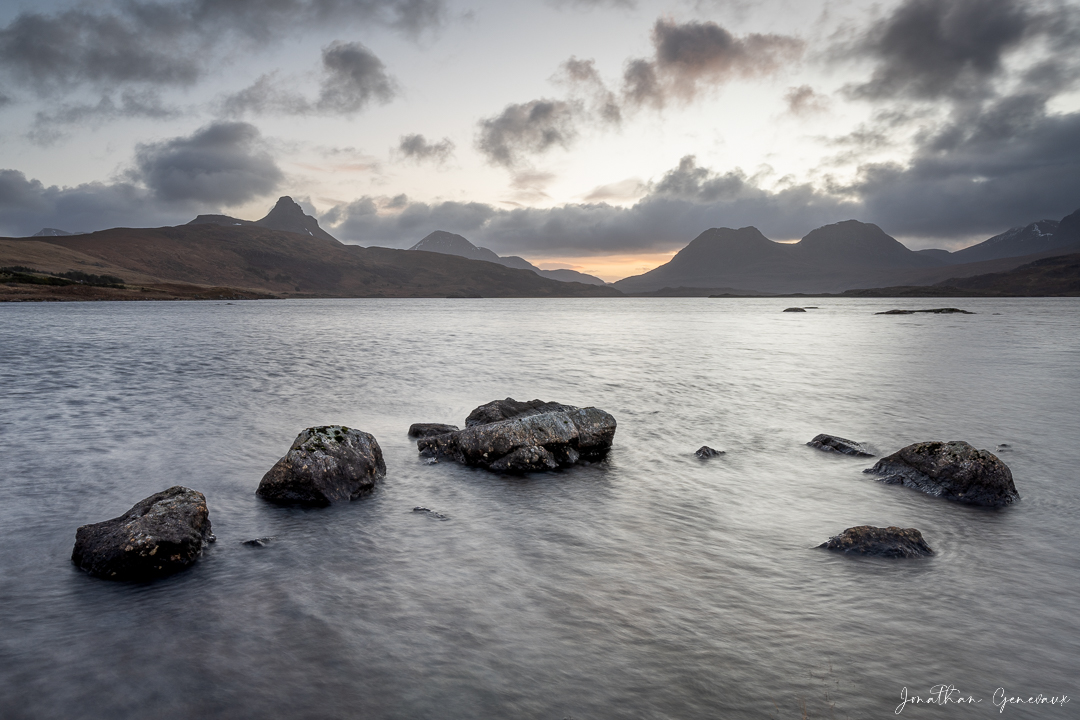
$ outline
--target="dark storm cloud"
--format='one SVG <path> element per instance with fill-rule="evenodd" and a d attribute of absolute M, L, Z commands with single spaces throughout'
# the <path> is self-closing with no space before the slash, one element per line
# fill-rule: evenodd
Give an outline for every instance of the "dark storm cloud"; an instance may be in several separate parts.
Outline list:
<path fill-rule="evenodd" d="M 352 240 L 364 245 L 404 246 L 414 244 L 435 229 L 464 234 L 472 233 L 480 228 L 498 212 L 489 205 L 478 203 L 447 202 L 432 204 L 410 201 L 404 196 L 398 196 L 387 201 L 378 202 L 375 198 L 366 197 L 333 208 L 323 215 L 324 224 L 332 228 L 335 236 L 343 240 Z"/>
<path fill-rule="evenodd" d="M 221 205 L 232 205 L 242 203 L 275 190 L 284 176 L 262 144 L 258 129 L 248 123 L 224 122 L 209 125 L 188 136 L 138 147 L 131 177 L 142 181 L 158 200 L 169 202 L 193 201 Z"/>
<path fill-rule="evenodd" d="M 118 0 L 52 12 L 22 12 L 0 31 L 0 70 L 15 82 L 44 95 L 82 85 L 101 87 L 130 83 L 183 86 L 196 82 L 223 54 L 240 46 L 251 49 L 309 27 L 333 27 L 375 23 L 411 34 L 439 25 L 443 12 L 442 0 L 276 0 L 270 4 L 261 0 L 179 0 L 175 2 L 149 2 L 141 0 Z M 336 58 L 346 76 L 351 72 L 348 58 Z"/>
<path fill-rule="evenodd" d="M 437 142 L 429 142 L 422 134 L 411 134 L 401 137 L 398 147 L 398 151 L 403 157 L 421 162 L 430 160 L 439 163 L 445 162 L 453 154 L 455 147 L 454 143 L 447 138 Z"/>
<path fill-rule="evenodd" d="M 859 181 L 850 189 L 862 197 L 867 217 L 898 234 L 942 238 L 956 235 L 995 234 L 1008 228 L 1045 218 L 1058 219 L 1080 207 L 1080 113 L 1049 114 L 1039 96 L 1017 95 L 996 100 L 991 106 L 973 116 L 959 114 L 925 141 L 907 165 L 880 164 L 863 167 Z"/>
<path fill-rule="evenodd" d="M 525 103 L 508 105 L 499 115 L 480 121 L 477 147 L 492 163 L 509 167 L 517 166 L 526 155 L 540 154 L 556 146 L 567 148 L 577 135 L 582 111 L 580 104 L 569 101 L 540 99 Z"/>
<path fill-rule="evenodd" d="M 73 232 L 90 231 L 119 226 L 132 227 L 177 224 L 191 219 L 192 209 L 180 206 L 167 206 L 157 202 L 146 190 L 131 183 L 90 183 L 72 187 L 47 187 L 38 181 L 27 179 L 23 173 L 15 170 L 0 170 L 0 235 L 22 237 L 31 235 L 44 227 L 54 227 Z"/>
<path fill-rule="evenodd" d="M 714 86 L 739 78 L 754 78 L 775 73 L 784 65 L 797 59 L 803 52 L 804 42 L 791 36 L 752 33 L 740 38 L 715 23 L 694 21 L 681 24 L 661 18 L 653 27 L 654 58 L 648 59 L 635 59 L 628 62 L 624 72 L 624 96 L 629 103 L 661 107 L 672 98 L 690 101 L 705 88 Z"/>
<path fill-rule="evenodd" d="M 889 15 L 867 29 L 845 53 L 852 57 L 873 59 L 876 63 L 871 79 L 849 89 L 854 96 L 872 99 L 885 99 L 903 97 L 928 100 L 955 99 L 963 100 L 984 97 L 993 92 L 993 81 L 1005 74 L 1005 60 L 1010 53 L 1036 41 L 1049 43 L 1053 56 L 1027 79 L 1045 88 L 1061 87 L 1072 79 L 1066 67 L 1075 67 L 1075 43 L 1080 37 L 1074 11 L 1056 3 L 1024 2 L 1020 0 L 906 0 Z"/>
<path fill-rule="evenodd" d="M 200 129 L 190 135 L 138 147 L 132 168 L 112 183 L 89 183 L 71 187 L 46 186 L 16 170 L 0 170 L 0 234 L 25 237 L 44 227 L 53 227 L 71 231 L 93 231 L 113 227 L 154 227 L 186 222 L 199 212 L 213 212 L 275 191 L 284 176 L 263 148 L 258 129 L 246 123 L 216 123 Z"/>
<path fill-rule="evenodd" d="M 336 41 L 322 50 L 323 77 L 318 98 L 311 100 L 288 88 L 288 84 L 277 72 L 260 76 L 251 86 L 224 98 L 220 105 L 220 112 L 227 117 L 238 117 L 248 114 L 334 114 L 351 115 L 364 109 L 373 102 L 388 103 L 397 93 L 397 84 L 387 72 L 385 65 L 376 55 L 360 43 Z"/>
<path fill-rule="evenodd" d="M 387 73 L 383 62 L 359 42 L 335 42 L 323 50 L 322 59 L 326 75 L 316 107 L 322 111 L 347 114 L 357 112 L 373 101 L 388 102 L 394 97 L 396 91 L 394 82 Z"/>

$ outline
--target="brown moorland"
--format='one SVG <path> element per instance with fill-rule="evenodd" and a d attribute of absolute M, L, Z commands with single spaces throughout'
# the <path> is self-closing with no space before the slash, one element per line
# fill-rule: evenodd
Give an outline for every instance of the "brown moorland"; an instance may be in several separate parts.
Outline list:
<path fill-rule="evenodd" d="M 614 288 L 545 279 L 531 271 L 514 269 L 493 263 L 434 253 L 347 245 L 332 239 L 271 229 L 256 225 L 199 224 L 148 229 L 116 228 L 83 235 L 40 238 L 0 239 L 0 266 L 28 266 L 47 272 L 75 270 L 122 277 L 127 289 L 0 285 L 0 300 L 29 299 L 139 299 L 182 297 L 605 297 L 622 295 Z"/>

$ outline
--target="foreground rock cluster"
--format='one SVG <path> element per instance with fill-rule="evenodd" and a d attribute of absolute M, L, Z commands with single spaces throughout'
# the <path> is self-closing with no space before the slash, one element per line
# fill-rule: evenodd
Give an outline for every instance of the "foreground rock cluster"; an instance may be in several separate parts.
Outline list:
<path fill-rule="evenodd" d="M 520 473 L 551 470 L 573 466 L 579 462 L 600 459 L 611 448 L 617 422 L 609 413 L 594 407 L 583 408 L 537 400 L 521 402 L 508 398 L 491 402 L 474 409 L 466 419 L 465 429 L 423 437 L 418 440 L 418 450 L 423 457 L 452 459 L 463 464 L 499 472 Z"/>
<path fill-rule="evenodd" d="M 441 423 L 418 423 L 409 427 L 409 436 L 416 438 L 419 454 L 432 460 L 446 459 L 495 472 L 522 473 L 554 470 L 600 459 L 611 449 L 617 425 L 614 417 L 599 408 L 574 406 L 541 400 L 519 401 L 509 398 L 480 405 L 467 416 L 464 429 Z M 143 581 L 163 577 L 193 565 L 213 538 L 206 498 L 195 491 L 178 485 L 141 501 L 118 518 L 77 528 L 72 562 L 92 575 L 106 579 Z M 325 506 L 352 501 L 372 492 L 387 473 L 380 445 L 371 434 L 339 424 L 307 428 L 298 435 L 285 455 L 264 475 L 255 494 L 275 504 Z M 962 441 L 914 443 L 886 457 L 864 472 L 879 475 L 882 482 L 910 487 L 935 496 L 980 506 L 1001 507 L 1019 500 L 1010 469 L 993 454 Z M 918 530 L 913 528 L 859 526 L 850 528 L 819 546 L 826 549 L 890 558 L 915 558 L 934 554 Z M 860 457 L 873 456 L 864 444 L 822 433 L 806 444 L 825 452 Z M 418 505 L 412 511 L 439 520 L 450 520 L 446 515 Z M 705 445 L 694 454 L 704 460 L 725 454 Z M 259 538 L 242 544 L 264 548 L 273 538 Z"/>
<path fill-rule="evenodd" d="M 1010 469 L 998 457 L 986 450 L 979 450 L 964 441 L 914 443 L 882 459 L 862 472 L 879 476 L 885 484 L 900 484 L 925 493 L 963 503 L 996 508 L 1008 505 L 1019 500 Z M 921 557 L 934 554 L 919 531 L 913 528 L 859 526 L 850 528 L 819 546 L 826 549 L 884 557 Z M 820 450 L 858 456 L 871 456 L 862 444 L 822 433 L 807 444 Z"/>

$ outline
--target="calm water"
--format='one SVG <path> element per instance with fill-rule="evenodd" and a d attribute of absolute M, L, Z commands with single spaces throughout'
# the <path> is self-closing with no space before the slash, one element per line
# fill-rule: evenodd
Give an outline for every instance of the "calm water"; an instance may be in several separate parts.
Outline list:
<path fill-rule="evenodd" d="M 1080 718 L 1080 300 L 948 300 L 978 313 L 970 316 L 873 316 L 890 307 L 935 307 L 939 300 L 824 300 L 807 314 L 780 313 L 791 300 L 378 300 L 4 305 L 0 313 L 0 718 L 431 718 L 759 718 L 891 718 L 902 688 L 924 695 L 941 682 L 984 700 L 977 707 L 907 707 L 901 717 Z M 412 421 L 459 423 L 473 406 L 506 396 L 602 407 L 619 420 L 614 450 L 603 464 L 517 479 L 420 459 L 405 432 Z M 69 563 L 76 526 L 117 516 L 144 497 L 178 483 L 205 492 L 218 541 L 193 569 L 152 585 L 113 584 L 88 577 Z M 865 441 L 884 454 L 914 441 L 962 439 L 991 450 L 1003 443 L 1023 502 L 999 512 L 964 507 L 864 477 L 865 460 L 826 455 L 803 445 L 819 431 Z M 340 422 L 375 434 L 386 456 L 388 475 L 377 494 L 346 506 L 315 510 L 277 508 L 253 496 L 259 480 L 306 426 Z M 938 554 L 922 562 L 858 559 L 813 549 L 830 536 L 858 523 L 918 527 Z M 1015 695 L 1076 695 L 1065 708 L 993 707 L 996 687 Z M 728 452 L 705 463 L 692 454 L 703 443 Z M 418 504 L 451 516 L 446 522 L 410 512 Z M 241 540 L 274 536 L 266 548 L 243 547 Z"/>

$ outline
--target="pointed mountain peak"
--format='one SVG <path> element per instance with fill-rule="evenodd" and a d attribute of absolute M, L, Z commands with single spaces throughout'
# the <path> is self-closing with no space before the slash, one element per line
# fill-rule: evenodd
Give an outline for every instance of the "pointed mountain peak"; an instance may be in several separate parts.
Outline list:
<path fill-rule="evenodd" d="M 409 249 L 414 250 L 422 250 L 432 252 L 441 252 L 445 254 L 454 254 L 471 253 L 477 251 L 477 246 L 474 245 L 463 236 L 445 231 L 438 230 L 429 234 Z"/>
<path fill-rule="evenodd" d="M 303 218 L 308 217 L 300 205 L 293 200 L 290 196 L 282 196 L 277 202 L 270 212 L 260 223 L 271 218 Z"/>
<path fill-rule="evenodd" d="M 336 239 L 320 227 L 317 219 L 305 213 L 300 205 L 288 196 L 282 196 L 268 215 L 253 224 L 276 230 L 308 235 L 314 237 L 336 241 Z"/>

